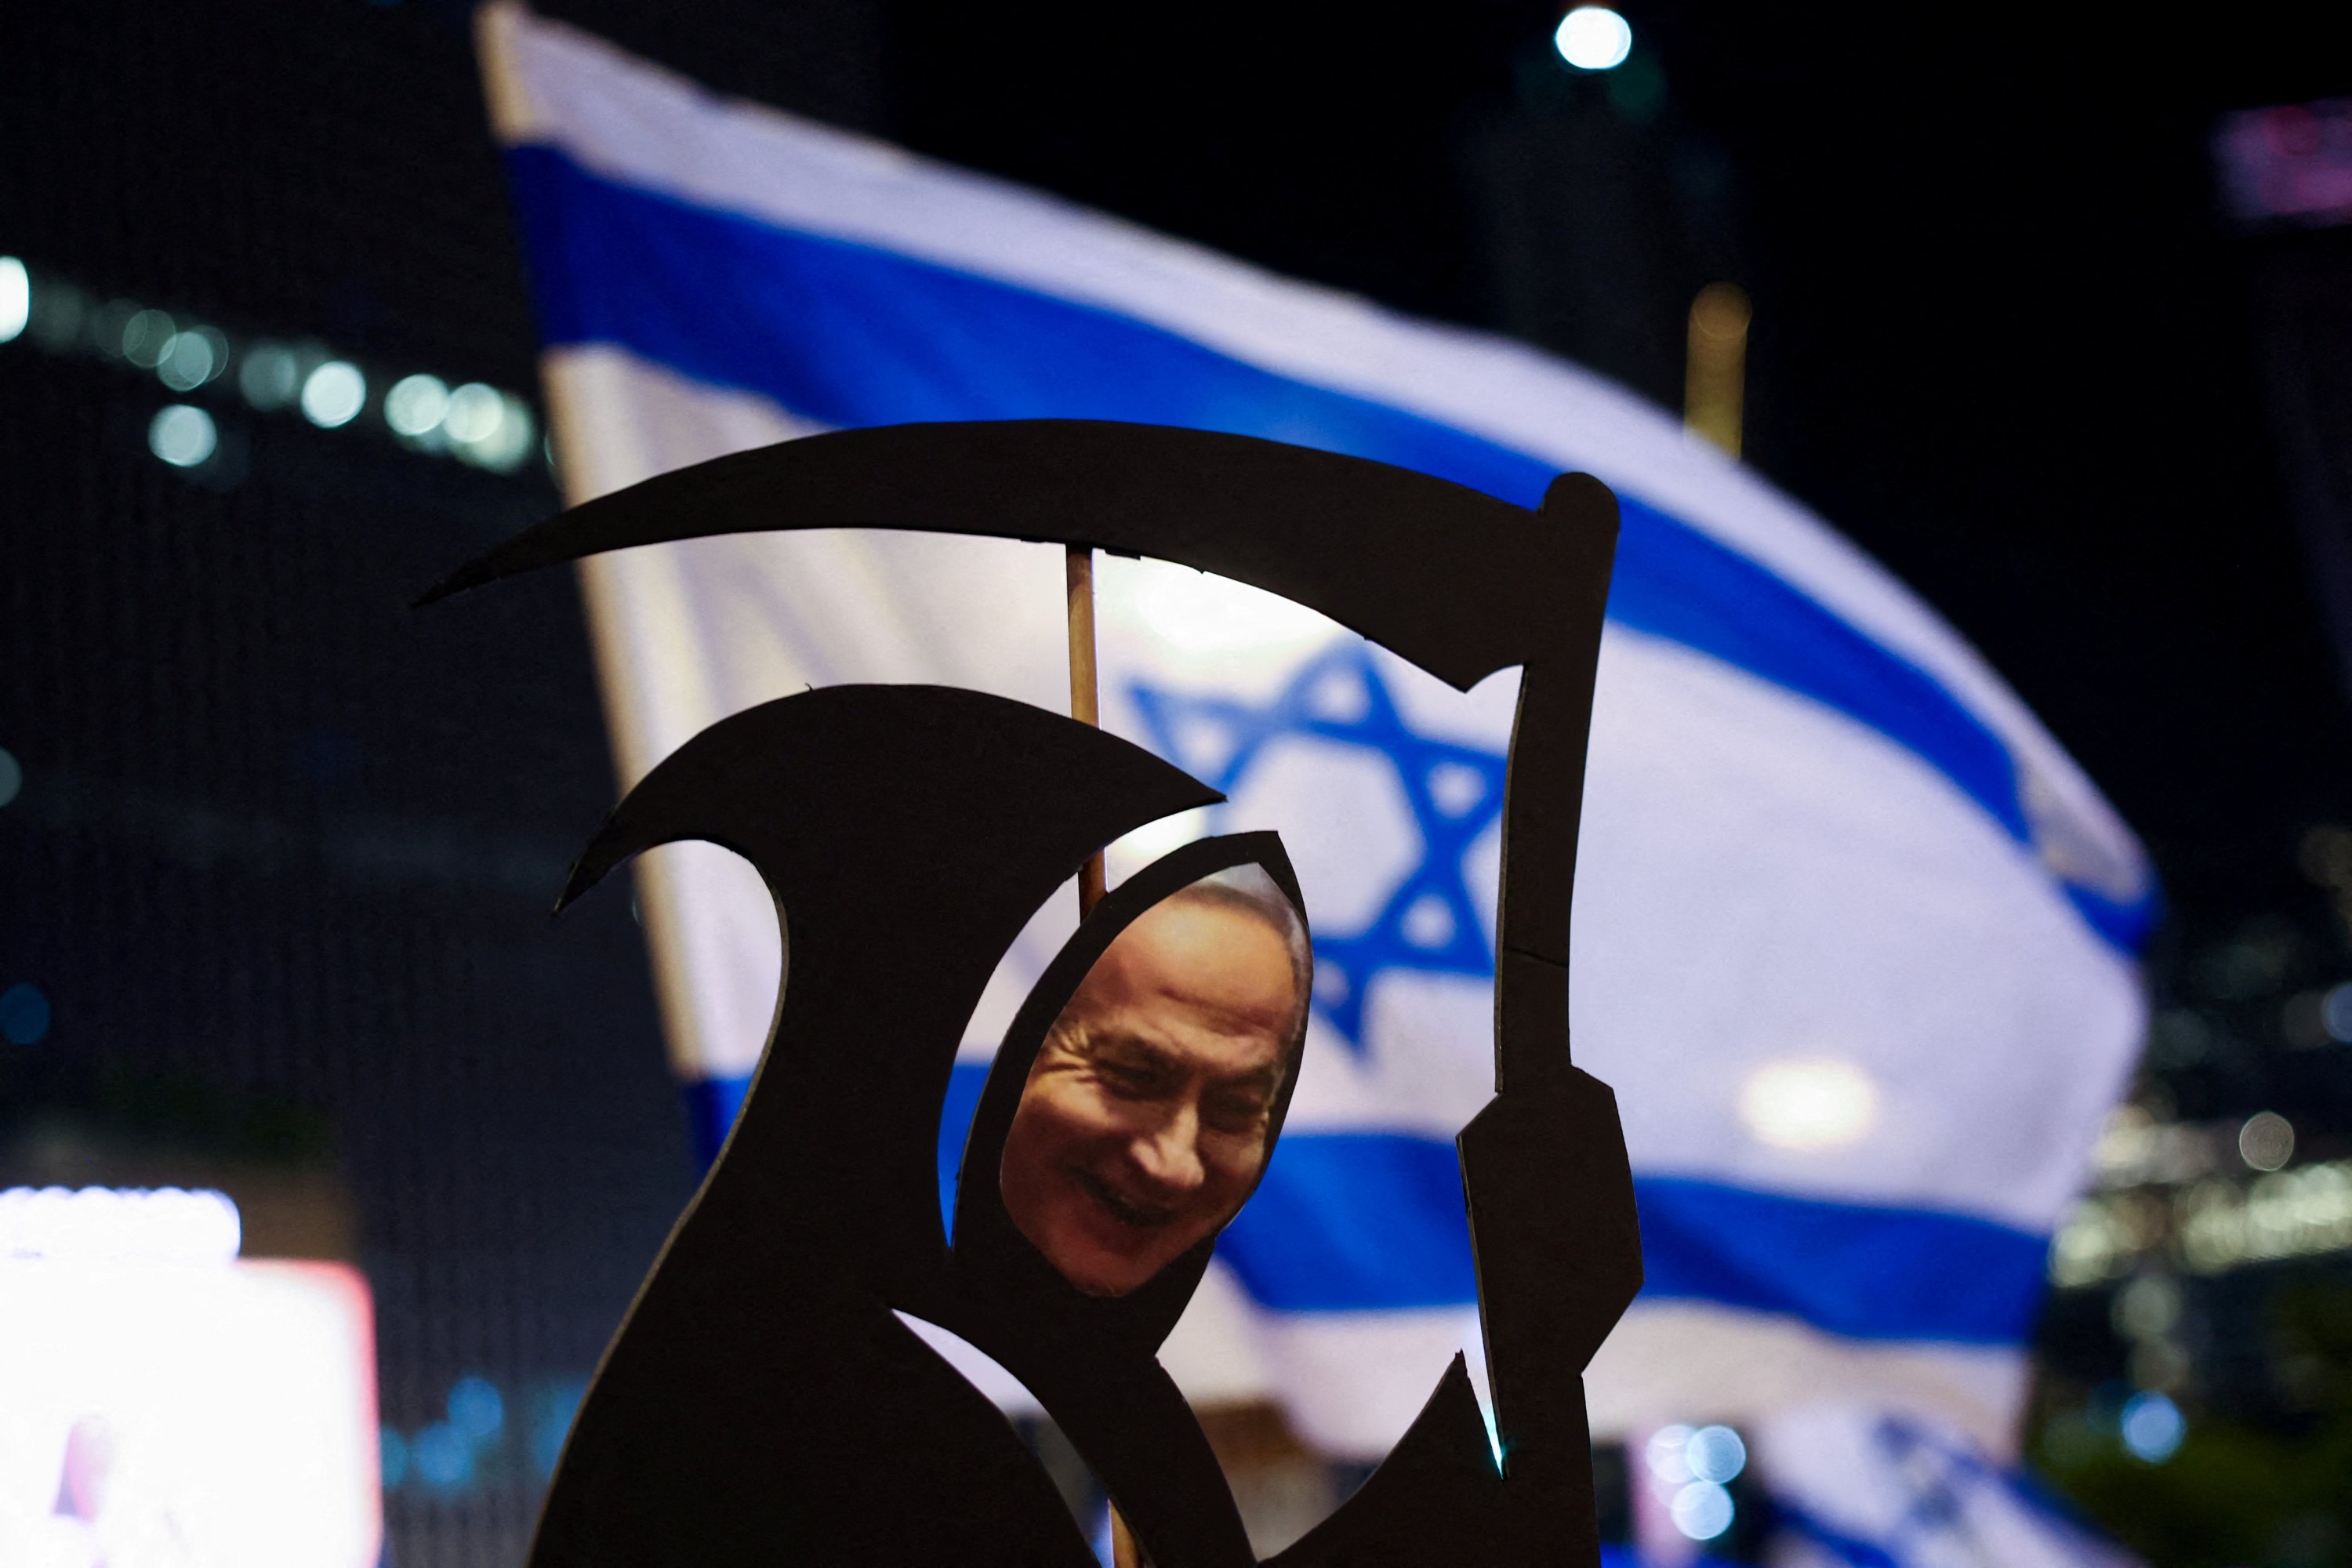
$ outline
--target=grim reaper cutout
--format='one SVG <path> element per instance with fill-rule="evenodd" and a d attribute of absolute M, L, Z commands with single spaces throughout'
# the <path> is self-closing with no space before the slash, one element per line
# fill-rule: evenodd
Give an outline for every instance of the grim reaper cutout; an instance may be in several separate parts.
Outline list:
<path fill-rule="evenodd" d="M 680 838 L 715 841 L 750 860 L 776 898 L 791 962 L 764 1058 L 738 1124 L 607 1352 L 562 1456 L 532 1552 L 533 1568 L 724 1568 L 776 1563 L 1088 1564 L 1094 1560 L 1055 1489 L 1000 1414 L 898 1320 L 898 1310 L 952 1331 L 1018 1375 L 1084 1454 L 1158 1568 L 1239 1568 L 1254 1559 L 1208 1442 L 1155 1355 L 1205 1269 L 1217 1230 L 1256 1183 L 1289 1102 L 1306 994 L 1304 901 L 1273 834 L 1196 841 L 1113 889 L 1037 984 L 1000 1048 L 965 1147 L 951 1247 L 940 1220 L 933 1148 L 955 1051 L 986 981 L 1033 911 L 1105 843 L 1216 794 L 1125 741 L 1019 702 L 945 688 L 848 686 L 790 696 L 716 723 L 652 770 L 598 831 L 562 894 L 566 903 L 634 854 Z M 1405 469 L 1243 437 L 1109 423 L 1044 421 L 885 427 L 814 437 L 702 464 L 579 507 L 486 554 L 431 596 L 604 551 L 719 533 L 842 527 L 917 530 L 1084 544 L 1206 569 L 1310 605 L 1464 691 L 1499 668 L 1523 668 L 1505 807 L 1496 975 L 1495 1097 L 1459 1136 L 1501 1462 L 1459 1357 L 1385 1463 L 1338 1513 L 1274 1561 L 1283 1564 L 1592 1563 L 1598 1555 L 1581 1372 L 1641 1281 L 1632 1184 L 1612 1095 L 1570 1063 L 1569 917 L 1592 686 L 1615 528 L 1614 499 L 1589 476 L 1561 477 L 1535 512 Z"/>

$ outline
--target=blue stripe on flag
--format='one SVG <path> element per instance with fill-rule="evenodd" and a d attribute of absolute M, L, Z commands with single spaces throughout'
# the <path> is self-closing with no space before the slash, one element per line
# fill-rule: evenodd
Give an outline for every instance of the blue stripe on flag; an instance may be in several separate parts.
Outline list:
<path fill-rule="evenodd" d="M 2010 1345 L 2025 1341 L 2042 1292 L 2046 1241 L 1970 1215 L 1798 1198 L 1682 1178 L 1636 1177 L 1649 1300 L 1696 1300 L 1789 1316 L 1841 1337 Z M 1396 1133 L 1338 1133 L 1298 1130 L 1284 1136 L 1258 1191 L 1224 1235 L 1219 1250 L 1254 1300 L 1273 1310 L 1302 1312 L 1387 1310 L 1469 1306 L 1477 1299 L 1457 1163 L 1450 1142 Z M 987 1074 L 986 1064 L 958 1063 L 942 1118 L 938 1159 L 942 1215 L 950 1215 L 963 1140 Z"/>
<path fill-rule="evenodd" d="M 750 1077 L 689 1079 L 684 1086 L 690 1132 L 698 1159 L 706 1166 L 715 1161 L 747 1097 L 751 1083 Z"/>
<path fill-rule="evenodd" d="M 1289 1132 L 1278 1142 L 1259 1188 L 1223 1235 L 1218 1249 L 1255 1300 L 1283 1311 L 1349 1311 L 1463 1306 L 1475 1302 L 1476 1289 L 1457 1162 L 1450 1142 L 1384 1132 L 1301 1131 Z"/>
<path fill-rule="evenodd" d="M 1997 1345 L 2021 1344 L 2030 1334 L 2045 1288 L 2046 1239 L 1975 1216 L 1794 1197 L 1697 1180 L 1636 1175 L 1648 1298 L 1707 1300 L 1760 1311 L 1790 1314 L 1829 1332 L 1859 1339 L 1930 1340 Z"/>
<path fill-rule="evenodd" d="M 1282 377 L 1132 318 L 875 248 L 782 228 L 594 177 L 553 148 L 525 145 L 508 153 L 546 342 L 614 344 L 706 384 L 751 391 L 803 417 L 833 426 L 929 420 L 1070 416 L 1145 421 L 1255 435 L 1392 462 L 1532 506 L 1554 473 L 1551 464 L 1394 407 Z M 1624 521 L 1609 613 L 1619 624 L 1685 645 L 1832 708 L 1911 750 L 2023 843 L 2032 842 L 2012 759 L 1998 736 L 1917 666 L 1883 647 L 1769 571 L 1641 500 L 1621 496 Z M 2092 927 L 2120 948 L 2134 950 L 2154 916 L 2154 893 L 2125 904 L 2072 885 L 2066 893 Z"/>

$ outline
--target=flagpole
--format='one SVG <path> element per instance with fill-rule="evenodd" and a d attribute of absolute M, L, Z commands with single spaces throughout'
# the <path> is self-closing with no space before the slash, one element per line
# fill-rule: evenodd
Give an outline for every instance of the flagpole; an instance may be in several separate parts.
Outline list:
<path fill-rule="evenodd" d="M 1744 416 L 1745 364 L 1752 309 L 1748 295 L 1735 284 L 1718 282 L 1707 285 L 1696 298 L 1689 312 L 1685 426 L 1694 436 L 1710 442 L 1737 458 L 1741 453 Z"/>
<path fill-rule="evenodd" d="M 1099 725 L 1096 647 L 1093 550 L 1089 547 L 1071 546 L 1066 551 L 1066 581 L 1071 715 L 1087 725 Z M 1078 877 L 1078 894 L 1082 919 L 1091 914 L 1106 892 L 1105 866 L 1101 853 L 1088 858 Z"/>
<path fill-rule="evenodd" d="M 625 795 L 659 759 L 647 749 L 644 696 L 634 678 L 623 567 L 608 555 L 580 559 L 575 568 L 619 795 Z M 675 864 L 664 854 L 637 858 L 633 867 L 636 907 L 648 952 L 657 1010 L 672 1069 L 687 1083 L 701 1076 L 701 1039 L 680 921 Z M 540 384 L 562 504 L 572 508 L 642 476 L 597 468 L 594 457 L 603 447 L 573 393 L 571 378 L 541 359 Z M 494 3 L 475 11 L 474 31 L 486 102 L 493 131 L 505 145 L 526 140 L 534 121 L 529 91 L 517 63 L 514 33 L 530 16 L 520 4 Z"/>
<path fill-rule="evenodd" d="M 1094 555 L 1091 547 L 1071 546 L 1066 550 L 1066 593 L 1071 716 L 1085 724 L 1099 726 L 1098 690 L 1095 624 Z M 1098 851 L 1086 861 L 1077 879 L 1081 919 L 1090 916 L 1106 893 L 1105 858 Z M 1114 1568 L 1141 1568 L 1141 1554 L 1115 1503 L 1108 1508 Z"/>

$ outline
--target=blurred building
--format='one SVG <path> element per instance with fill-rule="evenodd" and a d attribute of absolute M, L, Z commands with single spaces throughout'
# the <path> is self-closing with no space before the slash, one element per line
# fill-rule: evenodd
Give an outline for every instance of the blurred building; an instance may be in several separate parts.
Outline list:
<path fill-rule="evenodd" d="M 461 15 L 336 5 L 13 8 L 0 23 L 0 118 L 16 152 L 0 176 L 0 250 L 19 259 L 24 320 L 0 353 L 0 462 L 6 471 L 0 784 L 0 1184 L 217 1185 L 245 1211 L 247 1254 L 355 1258 L 375 1296 L 390 1559 L 404 1565 L 516 1563 L 572 1402 L 694 1178 L 625 891 L 555 925 L 546 914 L 568 862 L 613 795 L 575 596 L 558 577 L 481 610 L 418 616 L 406 602 L 442 571 L 556 505 L 536 429 L 531 332 Z"/>

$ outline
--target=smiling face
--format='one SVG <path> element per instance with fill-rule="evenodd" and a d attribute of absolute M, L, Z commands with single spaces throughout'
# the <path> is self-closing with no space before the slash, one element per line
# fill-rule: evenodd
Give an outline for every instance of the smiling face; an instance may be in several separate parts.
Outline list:
<path fill-rule="evenodd" d="M 1075 1287 L 1093 1296 L 1124 1296 L 1231 1219 L 1262 1170 L 1303 998 L 1289 944 L 1266 914 L 1242 903 L 1180 895 L 1149 910 L 1118 937 L 1085 978 L 1040 1049 L 1004 1146 L 1000 1180 L 1005 1208 L 1018 1227 Z"/>

